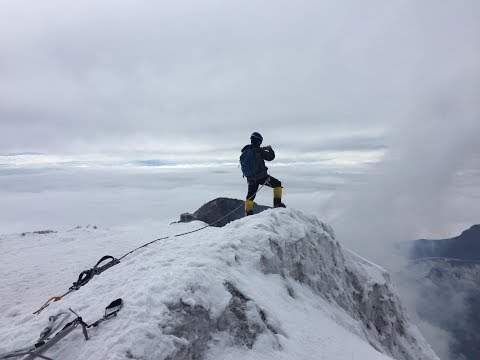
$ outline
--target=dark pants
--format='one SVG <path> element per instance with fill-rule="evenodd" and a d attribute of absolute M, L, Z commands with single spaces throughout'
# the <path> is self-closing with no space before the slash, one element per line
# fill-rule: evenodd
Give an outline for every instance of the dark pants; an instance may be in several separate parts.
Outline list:
<path fill-rule="evenodd" d="M 259 180 L 248 180 L 248 189 L 247 200 L 253 200 L 259 188 L 259 186 L 264 184 L 272 188 L 281 187 L 281 182 L 277 179 L 271 176 L 268 176 L 264 178 Z"/>

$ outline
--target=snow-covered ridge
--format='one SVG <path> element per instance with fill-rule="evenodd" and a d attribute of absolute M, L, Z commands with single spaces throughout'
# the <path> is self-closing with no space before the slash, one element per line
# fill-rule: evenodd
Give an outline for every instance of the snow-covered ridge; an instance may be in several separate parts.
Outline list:
<path fill-rule="evenodd" d="M 329 226 L 308 215 L 289 209 L 272 209 L 251 217 L 235 221 L 222 228 L 211 228 L 180 238 L 170 238 L 143 249 L 93 279 L 88 284 L 61 301 L 53 304 L 37 317 L 29 314 L 43 299 L 23 299 L 24 304 L 5 304 L 7 316 L 3 316 L 0 332 L 0 353 L 30 344 L 42 329 L 48 316 L 71 307 L 81 314 L 87 322 L 101 317 L 102 307 L 121 296 L 126 304 L 118 317 L 91 330 L 91 340 L 84 342 L 80 330 L 48 351 L 47 355 L 55 359 L 325 359 L 438 359 L 434 353 L 407 317 L 385 271 L 377 266 L 348 251 L 343 251 Z M 111 242 L 107 231 L 101 231 L 96 239 L 93 230 L 77 241 Z M 170 231 L 193 229 L 201 223 L 194 222 L 186 224 L 175 224 Z M 60 234 L 45 234 L 53 243 L 62 238 Z M 67 254 L 54 267 L 69 259 Z M 66 252 L 74 245 L 65 247 Z"/>

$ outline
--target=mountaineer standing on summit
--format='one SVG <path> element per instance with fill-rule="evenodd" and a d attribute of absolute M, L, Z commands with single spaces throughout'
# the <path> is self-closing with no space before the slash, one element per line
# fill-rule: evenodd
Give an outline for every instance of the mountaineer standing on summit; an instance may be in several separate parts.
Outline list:
<path fill-rule="evenodd" d="M 282 186 L 280 181 L 267 173 L 268 169 L 265 164 L 265 160 L 272 161 L 275 157 L 275 153 L 270 145 L 264 147 L 260 147 L 264 138 L 257 132 L 255 132 L 250 136 L 251 144 L 247 145 L 242 149 L 242 153 L 240 157 L 240 162 L 243 174 L 247 179 L 248 187 L 248 191 L 245 203 L 245 209 L 246 215 L 253 215 L 254 199 L 260 185 L 266 185 L 273 188 L 273 203 L 274 207 L 286 207 L 281 201 L 282 193 Z"/>

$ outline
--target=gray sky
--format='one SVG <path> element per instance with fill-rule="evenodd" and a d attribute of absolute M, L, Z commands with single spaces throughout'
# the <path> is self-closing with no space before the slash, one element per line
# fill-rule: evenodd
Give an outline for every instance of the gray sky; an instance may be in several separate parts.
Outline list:
<path fill-rule="evenodd" d="M 62 155 L 96 154 L 126 156 L 144 156 L 187 160 L 191 158 L 216 159 L 218 155 L 231 156 L 254 130 L 263 132 L 267 142 L 283 147 L 285 152 L 299 155 L 327 144 L 333 148 L 364 149 L 370 138 L 375 138 L 373 145 L 406 122 L 412 125 L 411 132 L 423 119 L 419 117 L 412 123 L 413 114 L 424 111 L 430 122 L 441 121 L 442 109 L 454 111 L 442 136 L 456 136 L 459 107 L 471 106 L 471 116 L 478 116 L 480 47 L 479 2 L 474 0 L 453 3 L 449 1 L 364 2 L 352 1 L 227 1 L 86 1 L 71 3 L 49 1 L 3 2 L 0 14 L 0 153 L 11 153 L 28 151 Z"/>

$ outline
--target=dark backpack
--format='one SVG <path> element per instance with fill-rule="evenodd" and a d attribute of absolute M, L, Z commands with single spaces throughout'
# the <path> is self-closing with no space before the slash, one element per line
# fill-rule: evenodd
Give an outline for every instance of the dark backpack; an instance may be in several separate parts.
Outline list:
<path fill-rule="evenodd" d="M 242 153 L 240 157 L 240 163 L 242 172 L 244 177 L 250 177 L 254 175 L 255 173 L 255 166 L 256 152 L 254 149 L 250 148 L 249 149 L 245 149 Z"/>

